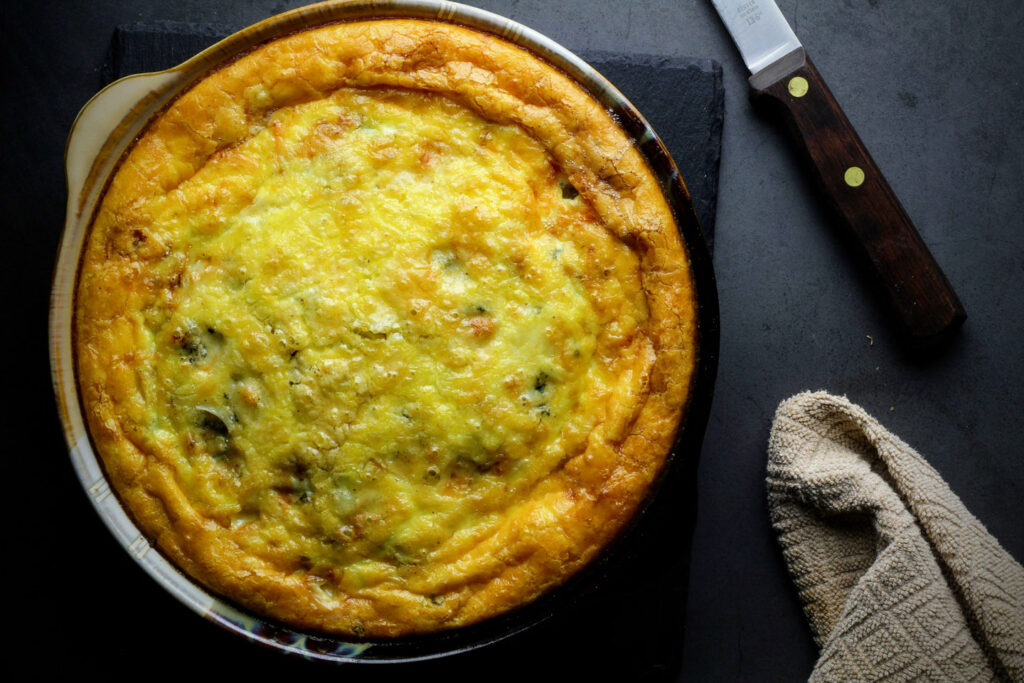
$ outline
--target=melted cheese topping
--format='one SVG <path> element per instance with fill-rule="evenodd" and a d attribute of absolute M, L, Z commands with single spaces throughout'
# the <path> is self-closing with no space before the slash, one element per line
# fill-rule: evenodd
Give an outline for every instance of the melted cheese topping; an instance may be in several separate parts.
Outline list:
<path fill-rule="evenodd" d="M 421 93 L 345 89 L 326 99 L 277 111 L 251 139 L 218 155 L 178 188 L 151 203 L 152 229 L 143 239 L 186 246 L 171 299 L 149 311 L 140 328 L 146 343 L 143 369 L 153 438 L 182 456 L 174 463 L 181 486 L 197 511 L 231 530 L 244 548 L 285 568 L 320 575 L 328 588 L 354 591 L 388 580 L 402 567 L 457 554 L 497 525 L 543 478 L 577 454 L 602 413 L 598 409 L 613 382 L 603 327 L 614 322 L 616 335 L 629 335 L 630 316 L 645 317 L 644 300 L 622 292 L 640 291 L 637 256 L 609 234 L 535 141 L 516 126 L 492 124 L 446 99 Z"/>
<path fill-rule="evenodd" d="M 96 213 L 83 256 L 76 302 L 76 364 L 85 417 L 108 477 L 143 532 L 190 577 L 252 610 L 300 627 L 347 635 L 398 636 L 466 625 L 518 607 L 564 581 L 594 558 L 634 515 L 666 461 L 688 394 L 695 361 L 695 312 L 688 265 L 666 197 L 635 147 L 602 106 L 563 74 L 495 36 L 439 22 L 397 19 L 331 24 L 270 41 L 202 79 L 157 117 L 119 164 Z"/>

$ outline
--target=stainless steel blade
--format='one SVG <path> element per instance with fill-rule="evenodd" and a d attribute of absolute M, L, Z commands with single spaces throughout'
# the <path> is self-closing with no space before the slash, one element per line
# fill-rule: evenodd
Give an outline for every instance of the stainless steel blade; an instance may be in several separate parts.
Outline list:
<path fill-rule="evenodd" d="M 711 0 L 737 46 L 748 69 L 754 74 L 796 49 L 802 46 L 779 9 L 774 0 Z"/>

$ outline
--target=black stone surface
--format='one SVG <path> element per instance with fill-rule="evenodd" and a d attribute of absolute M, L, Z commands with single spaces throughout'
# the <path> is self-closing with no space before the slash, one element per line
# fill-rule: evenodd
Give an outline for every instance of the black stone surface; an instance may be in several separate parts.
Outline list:
<path fill-rule="evenodd" d="M 1024 558 L 1021 500 L 1024 495 L 1024 467 L 1018 430 L 1024 419 L 1024 203 L 1023 53 L 1019 48 L 1024 6 L 1017 0 L 906 2 L 863 0 L 822 3 L 777 1 L 959 293 L 970 316 L 954 343 L 937 354 L 918 356 L 898 344 L 862 271 L 846 254 L 789 141 L 772 123 L 755 115 L 747 100 L 744 66 L 709 3 L 702 0 L 640 0 L 618 3 L 581 0 L 480 0 L 478 5 L 525 23 L 577 52 L 597 51 L 715 59 L 723 65 L 726 112 L 715 241 L 722 324 L 719 379 L 699 473 L 699 503 L 689 579 L 679 576 L 674 590 L 688 593 L 679 680 L 802 680 L 812 668 L 816 651 L 768 523 L 764 485 L 765 448 L 771 417 L 778 401 L 800 390 L 823 388 L 850 396 L 925 455 L 972 511 L 1016 558 Z M 438 675 L 438 666 L 356 673 L 286 659 L 225 637 L 152 586 L 101 525 L 72 474 L 49 394 L 45 326 L 50 271 L 63 221 L 62 140 L 78 109 L 100 85 L 100 71 L 113 27 L 135 21 L 172 20 L 245 25 L 298 3 L 273 0 L 97 0 L 89 2 L 0 2 L 0 114 L 4 134 L 0 205 L 9 236 L 4 261 L 7 392 L 1 419 L 5 436 L 5 566 L 9 659 L 35 672 L 128 677 L 285 676 L 304 679 L 393 680 Z M 490 658 L 470 658 L 454 680 L 520 678 L 550 680 L 536 650 L 524 647 Z M 628 658 L 606 642 L 562 658 L 562 669 L 584 662 L 591 671 Z M 638 595 L 638 615 L 672 602 Z M 617 625 L 624 632 L 650 623 L 642 616 Z"/>

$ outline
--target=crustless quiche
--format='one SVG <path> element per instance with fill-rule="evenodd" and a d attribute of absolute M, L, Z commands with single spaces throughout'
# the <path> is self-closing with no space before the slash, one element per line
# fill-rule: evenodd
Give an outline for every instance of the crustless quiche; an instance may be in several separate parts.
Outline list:
<path fill-rule="evenodd" d="M 695 315 L 687 257 L 661 189 L 632 143 L 599 104 L 564 74 L 500 38 L 452 25 L 418 20 L 379 20 L 331 25 L 276 39 L 205 77 L 157 116 L 123 159 L 97 210 L 81 263 L 74 325 L 80 389 L 94 443 L 115 489 L 143 532 L 186 573 L 216 593 L 294 626 L 345 636 L 391 637 L 463 626 L 520 606 L 564 581 L 599 553 L 628 522 L 663 467 L 687 399 L 695 356 Z"/>

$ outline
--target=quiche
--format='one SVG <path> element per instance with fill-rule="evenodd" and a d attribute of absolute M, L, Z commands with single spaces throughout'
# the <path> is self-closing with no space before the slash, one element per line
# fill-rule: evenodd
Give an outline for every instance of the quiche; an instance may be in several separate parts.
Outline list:
<path fill-rule="evenodd" d="M 386 639 L 465 626 L 524 605 L 560 584 L 598 556 L 643 505 L 667 460 L 690 390 L 696 356 L 695 302 L 687 254 L 663 191 L 633 142 L 587 90 L 539 58 L 494 35 L 433 20 L 382 19 L 320 26 L 271 41 L 206 75 L 155 117 L 123 157 L 94 215 L 80 264 L 74 321 L 77 375 L 90 435 L 114 489 L 142 532 L 186 574 L 215 594 L 294 627 L 345 637 Z"/>

